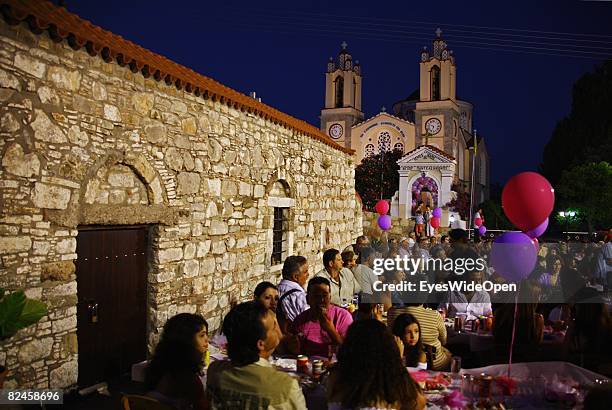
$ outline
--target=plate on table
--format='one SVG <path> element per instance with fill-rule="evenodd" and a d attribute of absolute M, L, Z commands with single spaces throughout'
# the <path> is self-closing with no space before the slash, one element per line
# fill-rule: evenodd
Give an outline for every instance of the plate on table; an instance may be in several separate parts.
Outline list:
<path fill-rule="evenodd" d="M 297 360 L 295 359 L 283 358 L 276 358 L 278 359 L 274 359 L 270 360 L 270 362 L 273 366 L 279 370 L 285 371 L 288 372 L 296 372 L 297 370 Z"/>

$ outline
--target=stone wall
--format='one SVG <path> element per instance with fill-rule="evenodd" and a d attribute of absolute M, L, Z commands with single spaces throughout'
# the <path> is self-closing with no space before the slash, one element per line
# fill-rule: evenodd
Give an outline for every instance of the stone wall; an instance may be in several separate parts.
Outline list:
<path fill-rule="evenodd" d="M 408 236 L 409 232 L 414 231 L 414 219 L 401 219 L 397 217 L 392 217 L 392 227 L 387 233 L 388 235 L 400 238 Z M 377 222 L 379 215 L 375 212 L 363 212 L 363 234 L 367 235 L 371 237 L 378 238 L 382 235 L 383 231 L 378 226 Z"/>
<path fill-rule="evenodd" d="M 321 267 L 321 251 L 332 246 L 342 249 L 362 232 L 361 214 L 354 195 L 354 171 L 351 156 L 299 132 L 210 100 L 195 96 L 98 58 L 89 56 L 84 48 L 76 52 L 64 42 L 54 43 L 45 32 L 36 36 L 25 25 L 9 26 L 2 20 L 0 24 L 0 152 L 2 160 L 0 171 L 0 286 L 10 289 L 25 288 L 29 296 L 43 300 L 49 307 L 49 315 L 0 345 L 0 359 L 10 370 L 6 387 L 71 387 L 77 382 L 76 302 L 78 273 L 75 266 L 78 226 L 94 224 L 124 225 L 145 224 L 153 225 L 148 278 L 149 297 L 148 316 L 149 349 L 153 346 L 166 319 L 178 312 L 197 312 L 204 315 L 215 330 L 232 299 L 249 299 L 256 283 L 263 280 L 279 281 L 280 266 L 271 266 L 273 205 L 290 206 L 288 240 L 290 251 L 308 257 L 312 273 Z"/>

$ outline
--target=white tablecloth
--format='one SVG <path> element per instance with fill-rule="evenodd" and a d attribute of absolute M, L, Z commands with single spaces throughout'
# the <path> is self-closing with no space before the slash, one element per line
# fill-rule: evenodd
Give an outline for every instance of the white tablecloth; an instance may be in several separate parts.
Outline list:
<path fill-rule="evenodd" d="M 566 378 L 570 378 L 581 384 L 591 385 L 597 380 L 601 380 L 606 379 L 606 377 L 567 362 L 540 362 L 518 363 L 512 364 L 510 377 L 520 380 L 526 380 L 535 379 L 539 377 L 544 377 L 549 380 L 556 376 Z M 464 369 L 463 373 L 471 374 L 475 375 L 483 373 L 493 376 L 506 376 L 508 371 L 508 364 L 501 364 L 478 368 L 468 369 Z"/>

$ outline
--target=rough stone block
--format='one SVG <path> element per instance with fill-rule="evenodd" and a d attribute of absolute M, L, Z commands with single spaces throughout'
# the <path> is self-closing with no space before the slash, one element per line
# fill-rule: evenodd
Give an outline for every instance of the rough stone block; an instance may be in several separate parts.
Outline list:
<path fill-rule="evenodd" d="M 16 143 L 12 143 L 6 151 L 2 161 L 2 166 L 10 173 L 18 176 L 27 177 L 31 177 L 40 173 L 40 161 L 35 153 L 25 154 L 20 144 Z"/>
<path fill-rule="evenodd" d="M 26 236 L 20 236 L 22 237 L 14 236 L 7 236 L 3 237 L 0 237 L 0 254 L 6 254 L 22 252 L 28 252 L 32 245 L 32 241 L 30 237 Z"/>
<path fill-rule="evenodd" d="M 184 195 L 194 194 L 199 192 L 200 184 L 200 176 L 198 173 L 186 172 L 181 172 L 178 176 L 178 193 Z"/>
<path fill-rule="evenodd" d="M 62 261 L 60 262 L 54 262 L 43 264 L 41 267 L 41 281 L 51 280 L 54 281 L 66 281 L 70 280 L 75 273 L 76 269 L 75 264 L 71 261 Z"/>

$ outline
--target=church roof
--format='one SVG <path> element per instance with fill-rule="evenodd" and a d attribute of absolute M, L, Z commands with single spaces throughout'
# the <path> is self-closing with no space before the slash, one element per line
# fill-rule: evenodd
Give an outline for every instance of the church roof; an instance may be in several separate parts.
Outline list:
<path fill-rule="evenodd" d="M 423 148 L 427 148 L 442 156 L 452 161 L 456 159 L 455 158 L 447 153 L 434 146 L 425 144 L 427 145 L 423 145 L 419 146 L 412 150 L 404 154 L 402 158 L 406 157 L 419 150 Z"/>
<path fill-rule="evenodd" d="M 413 125 L 415 124 L 411 122 L 399 117 L 395 116 L 391 114 L 386 111 L 382 111 L 377 114 L 354 125 L 350 128 L 355 128 L 375 119 L 380 116 L 385 116 L 392 117 L 390 118 L 409 124 Z"/>
<path fill-rule="evenodd" d="M 177 89 L 216 101 L 242 111 L 250 113 L 305 134 L 312 138 L 320 141 L 331 147 L 352 155 L 355 151 L 342 146 L 314 126 L 280 111 L 232 89 L 210 78 L 197 73 L 190 69 L 123 38 L 117 34 L 107 31 L 48 1 L 12 0 L 1 0 L 0 10 L 6 22 L 13 25 L 26 21 L 31 31 L 37 35 L 46 30 L 54 41 L 59 42 L 66 39 L 69 46 L 76 50 L 84 47 L 92 57 L 99 56 L 108 63 L 115 62 L 121 66 L 128 66 L 133 73 L 140 72 L 146 78 L 152 77 L 157 81 L 175 85 Z"/>

